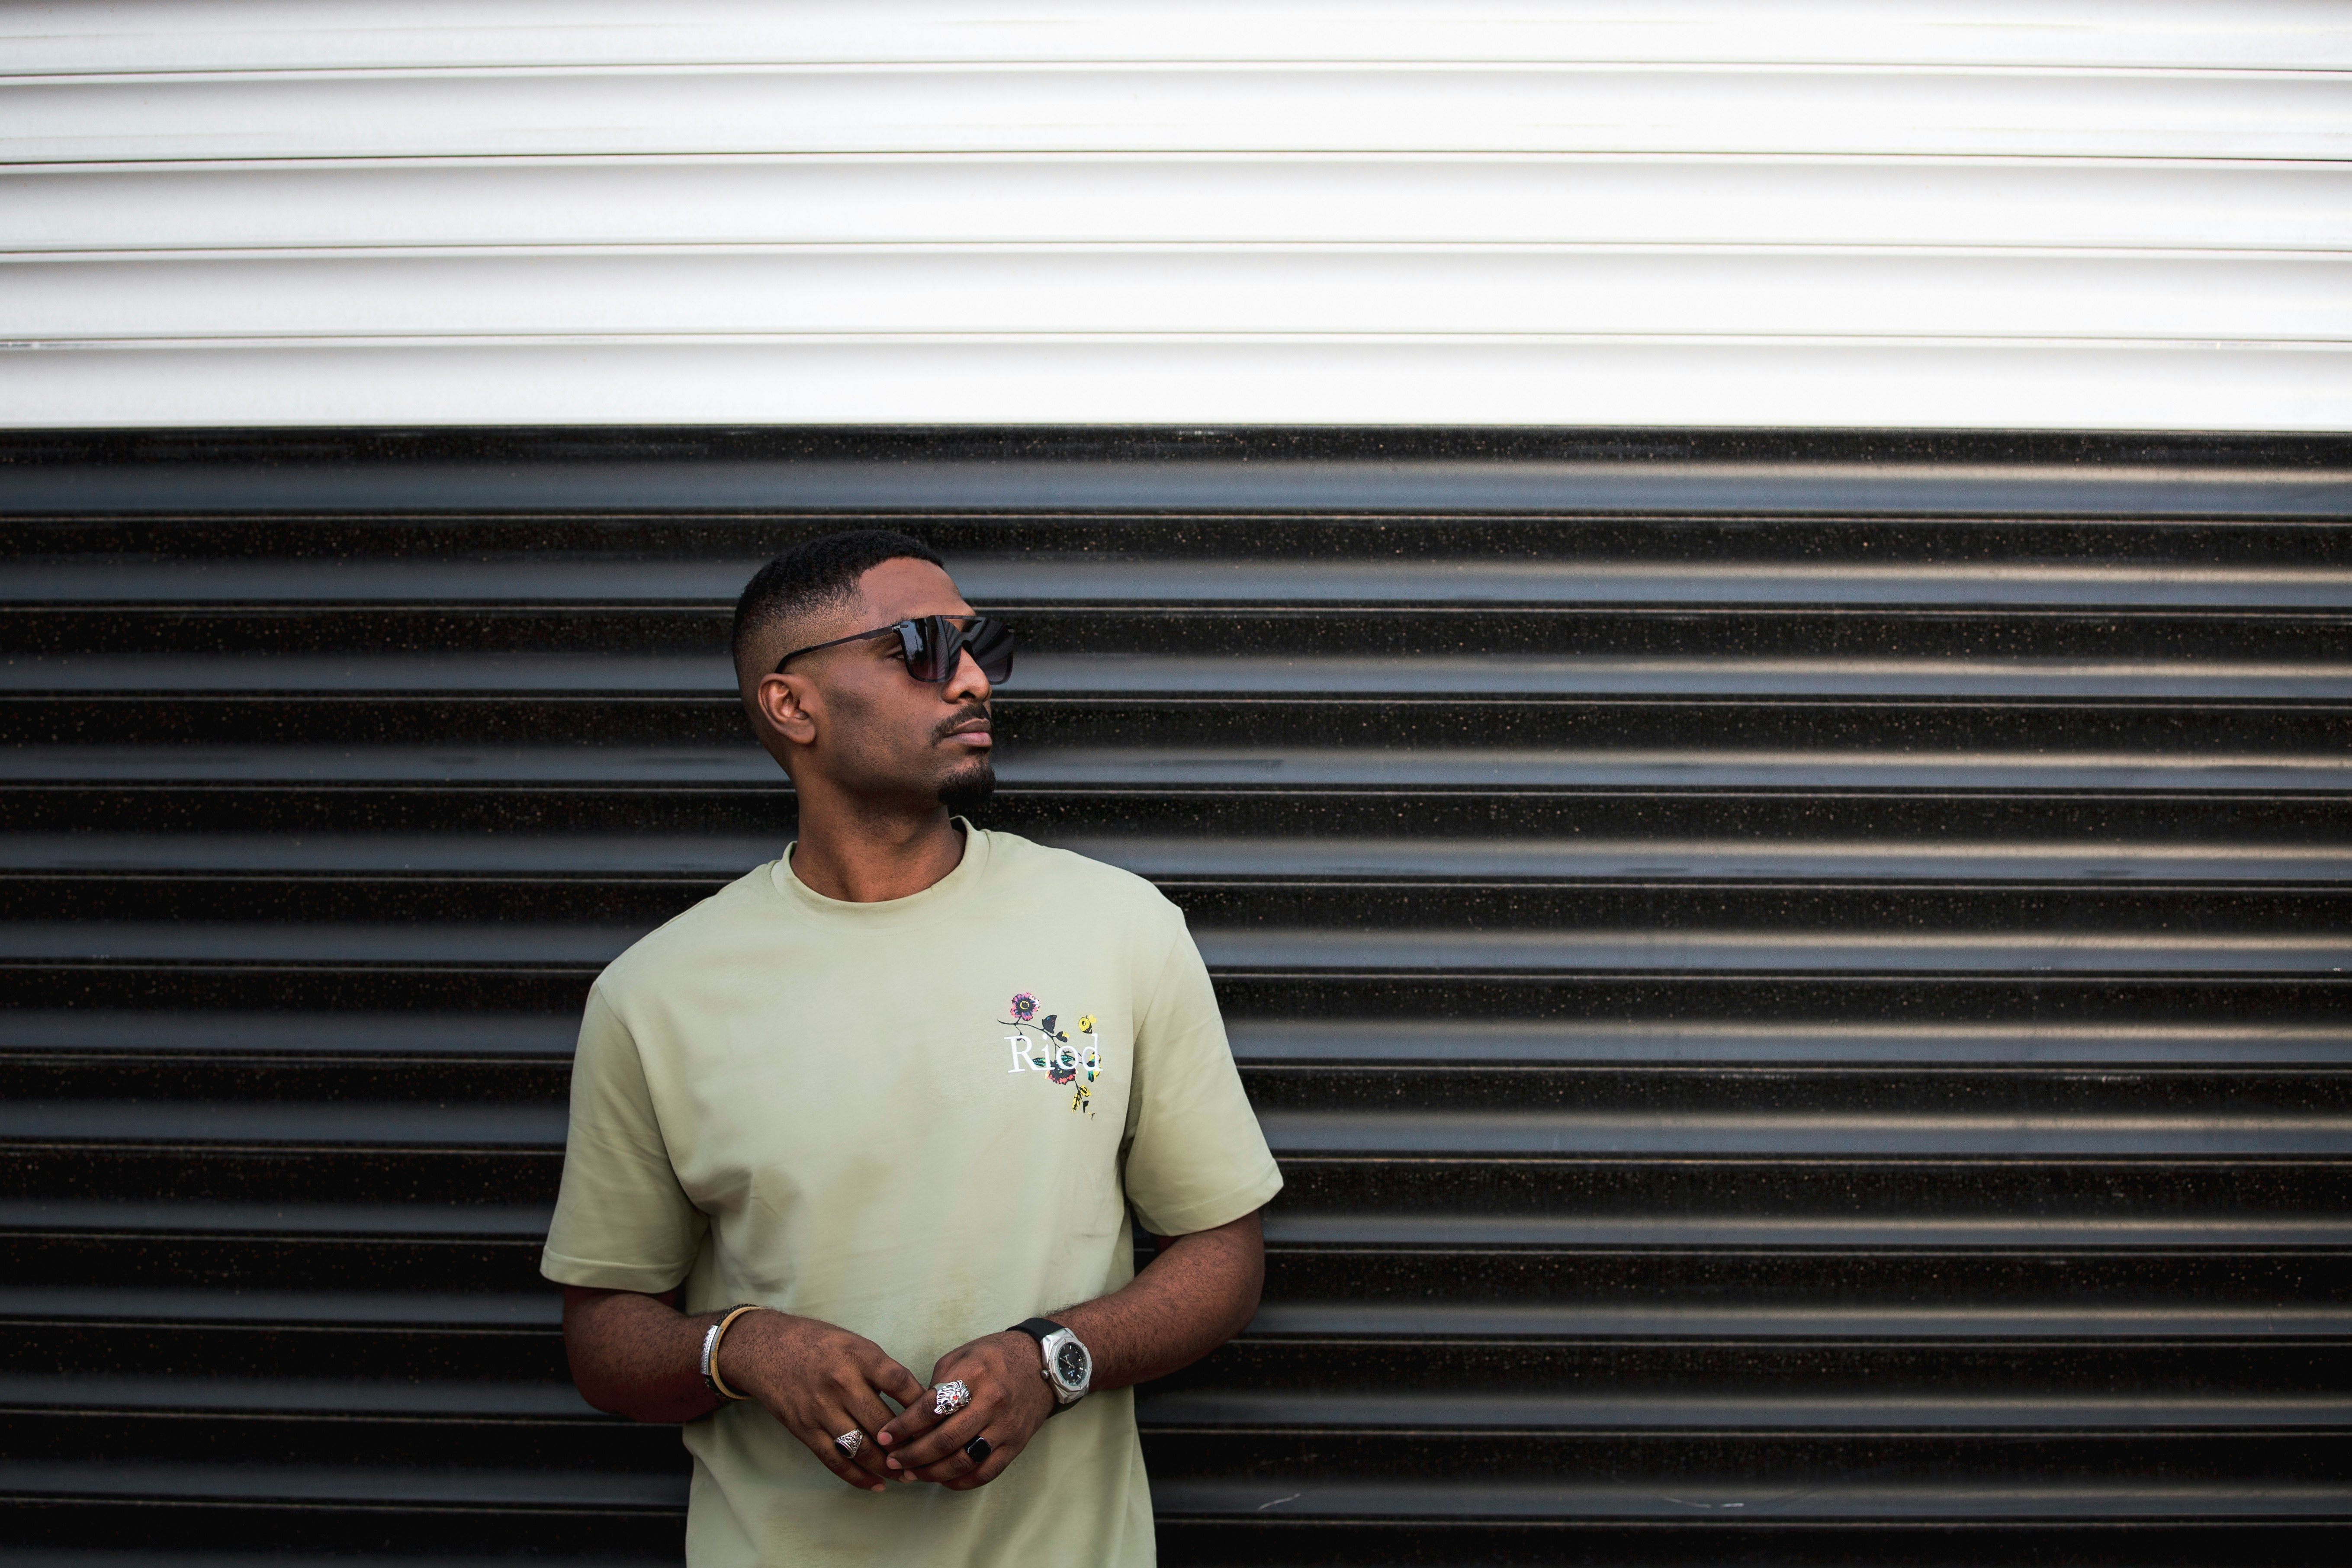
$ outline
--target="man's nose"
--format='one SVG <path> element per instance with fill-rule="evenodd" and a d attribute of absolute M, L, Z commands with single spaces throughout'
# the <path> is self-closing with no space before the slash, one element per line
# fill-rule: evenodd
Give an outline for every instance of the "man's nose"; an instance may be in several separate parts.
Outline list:
<path fill-rule="evenodd" d="M 943 696 L 954 703 L 988 702 L 993 691 L 991 684 L 969 650 L 959 648 L 956 667 L 943 688 Z"/>

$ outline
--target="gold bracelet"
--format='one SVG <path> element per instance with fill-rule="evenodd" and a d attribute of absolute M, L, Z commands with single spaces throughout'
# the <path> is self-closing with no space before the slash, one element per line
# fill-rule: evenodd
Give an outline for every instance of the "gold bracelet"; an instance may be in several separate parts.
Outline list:
<path fill-rule="evenodd" d="M 718 1358 L 724 1334 L 736 1320 L 745 1314 L 761 1309 L 755 1302 L 735 1306 L 707 1331 L 701 1357 L 703 1377 L 708 1387 L 726 1399 L 736 1402 L 745 1402 L 751 1396 L 736 1393 L 725 1384 L 719 1372 Z"/>

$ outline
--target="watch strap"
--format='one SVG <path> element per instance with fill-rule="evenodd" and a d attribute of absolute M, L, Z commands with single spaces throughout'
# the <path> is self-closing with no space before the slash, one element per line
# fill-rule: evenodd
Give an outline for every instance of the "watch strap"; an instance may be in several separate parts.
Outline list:
<path fill-rule="evenodd" d="M 1045 1339 L 1052 1334 L 1063 1331 L 1066 1326 L 1050 1319 L 1043 1317 L 1034 1317 L 1013 1326 L 1011 1331 L 1019 1331 L 1028 1334 L 1042 1344 Z"/>

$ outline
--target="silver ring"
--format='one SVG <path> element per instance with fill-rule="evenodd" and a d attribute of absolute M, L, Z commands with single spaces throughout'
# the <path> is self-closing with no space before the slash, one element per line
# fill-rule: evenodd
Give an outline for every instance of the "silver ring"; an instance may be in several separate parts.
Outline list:
<path fill-rule="evenodd" d="M 939 1384 L 933 1389 L 934 1398 L 933 1410 L 935 1415 L 945 1416 L 960 1411 L 969 1405 L 971 1398 L 970 1389 L 961 1380 L 951 1380 Z"/>
<path fill-rule="evenodd" d="M 846 1456 L 854 1458 L 861 1450 L 865 1441 L 865 1436 L 862 1430 L 853 1428 L 834 1438 L 835 1445 Z"/>

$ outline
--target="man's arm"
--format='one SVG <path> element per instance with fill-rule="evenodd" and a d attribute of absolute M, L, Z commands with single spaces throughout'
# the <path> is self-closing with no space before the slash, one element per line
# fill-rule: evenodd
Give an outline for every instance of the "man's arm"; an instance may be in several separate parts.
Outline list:
<path fill-rule="evenodd" d="M 1128 1285 L 1108 1296 L 1047 1314 L 1074 1331 L 1093 1357 L 1092 1389 L 1119 1388 L 1166 1374 L 1195 1362 L 1238 1333 L 1256 1312 L 1265 1274 L 1260 1215 L 1254 1212 L 1225 1226 L 1174 1239 Z M 956 1490 L 984 1485 L 1011 1464 L 1052 1412 L 1055 1398 L 1045 1381 L 1038 1342 L 1024 1332 L 1011 1331 L 982 1337 L 947 1353 L 933 1370 L 932 1384 L 960 1378 L 971 1389 L 971 1405 L 943 1420 L 926 1400 L 912 1404 L 877 1434 L 895 1479 L 939 1481 Z M 977 1436 L 992 1445 L 986 1460 L 976 1464 L 961 1450 Z"/>
<path fill-rule="evenodd" d="M 855 1458 L 844 1455 L 832 1439 L 849 1429 L 873 1432 L 892 1417 L 880 1394 L 906 1405 L 924 1392 L 913 1374 L 866 1339 L 820 1321 L 762 1309 L 739 1317 L 722 1338 L 717 1372 L 725 1385 L 757 1400 L 840 1479 L 865 1490 L 881 1491 L 888 1476 L 880 1449 L 866 1444 Z M 699 1367 L 702 1336 L 723 1314 L 682 1315 L 670 1304 L 676 1292 L 663 1296 L 571 1287 L 565 1291 L 564 1338 L 573 1378 L 583 1397 L 595 1407 L 644 1421 L 681 1422 L 700 1417 L 721 1403 L 703 1384 Z"/>

